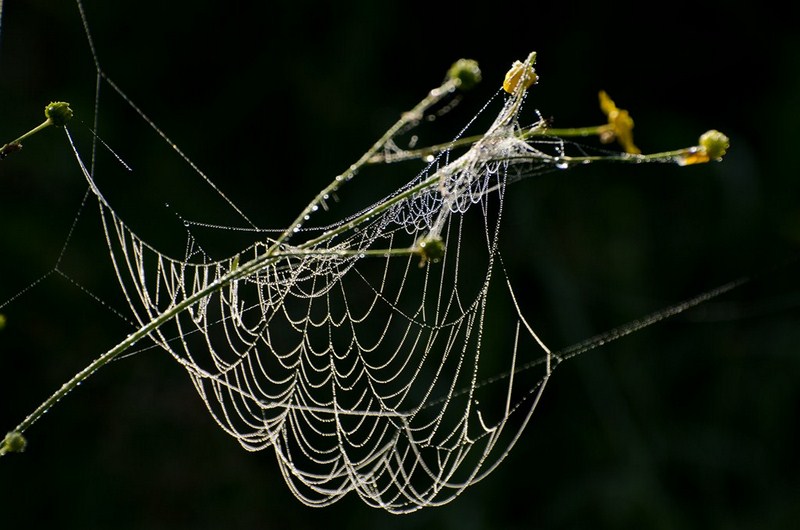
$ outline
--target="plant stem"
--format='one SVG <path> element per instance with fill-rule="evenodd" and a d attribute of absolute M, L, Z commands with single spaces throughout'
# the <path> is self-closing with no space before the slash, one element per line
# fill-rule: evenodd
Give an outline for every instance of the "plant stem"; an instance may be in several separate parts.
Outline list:
<path fill-rule="evenodd" d="M 456 89 L 459 83 L 454 79 L 449 79 L 431 92 L 410 111 L 406 113 L 352 165 L 319 192 L 277 239 L 271 241 L 265 253 L 239 265 L 237 260 L 229 271 L 204 287 L 165 310 L 97 358 L 63 385 L 20 423 L 0 444 L 0 456 L 15 450 L 9 440 L 17 439 L 56 403 L 98 370 L 188 308 L 239 279 L 248 277 L 285 258 L 316 255 L 351 256 L 406 256 L 419 253 L 418 248 L 376 249 L 360 249 L 342 248 L 320 249 L 316 247 L 366 222 L 416 194 L 438 186 L 441 175 L 438 171 L 413 186 L 393 196 L 366 212 L 335 228 L 295 246 L 286 245 L 287 240 L 303 225 L 304 221 L 342 185 L 352 179 L 362 167 L 369 164 L 429 156 L 450 148 L 472 145 L 480 141 L 485 135 L 462 138 L 453 142 L 404 153 L 397 157 L 378 154 L 400 131 L 422 119 L 426 111 Z M 525 156 L 506 160 L 512 163 L 523 163 L 531 161 L 568 165 L 600 161 L 632 163 L 659 161 L 680 162 L 681 158 L 696 152 L 697 147 L 646 155 L 630 154 L 579 157 L 538 155 Z M 566 129 L 553 129 L 537 126 L 521 133 L 522 139 L 538 136 L 588 136 L 602 133 L 608 126 L 602 126 Z M 23 140 L 53 124 L 49 117 L 45 122 L 13 141 L 0 148 L 0 158 L 20 148 Z M 507 121 L 515 116 L 522 99 L 520 91 L 506 113 Z M 458 169 L 459 159 L 447 167 Z M 533 63 L 533 53 L 527 61 Z"/>
<path fill-rule="evenodd" d="M 306 242 L 294 249 L 282 250 L 281 245 L 301 226 L 304 219 L 344 182 L 349 181 L 367 161 L 401 130 L 410 124 L 421 119 L 427 109 L 434 105 L 457 88 L 457 81 L 449 79 L 438 88 L 433 90 L 409 112 L 405 113 L 381 138 L 344 173 L 338 176 L 315 197 L 288 228 L 274 241 L 264 254 L 234 268 L 213 282 L 161 313 L 100 356 L 65 383 L 21 422 L 12 432 L 19 435 L 26 431 L 56 403 L 98 370 L 170 320 L 204 298 L 220 290 L 233 281 L 248 276 L 285 257 L 319 254 L 323 252 L 312 249 L 314 245 L 327 240 L 366 221 L 371 216 L 380 213 L 415 193 L 436 184 L 437 179 L 433 177 L 388 200 L 367 214 L 358 217 L 336 229 Z M 386 256 L 409 255 L 416 252 L 411 247 L 402 249 L 368 250 L 353 251 L 348 249 L 334 249 L 325 253 L 343 256 L 352 255 Z M 53 123 L 49 120 L 2 148 L 14 144 L 18 145 L 23 140 Z M 10 451 L 5 440 L 0 443 L 0 457 Z"/>
<path fill-rule="evenodd" d="M 3 145 L 0 149 L 0 160 L 1 160 L 13 152 L 18 151 L 22 146 L 22 142 L 28 138 L 53 124 L 52 120 L 48 117 L 43 123 L 32 129 L 16 139 Z"/>
<path fill-rule="evenodd" d="M 339 175 L 315 197 L 280 236 L 276 240 L 273 244 L 273 248 L 277 247 L 287 240 L 294 232 L 296 228 L 300 228 L 307 216 L 327 200 L 330 195 L 338 190 L 342 184 L 352 179 L 363 166 L 367 165 L 372 157 L 381 149 L 400 131 L 413 122 L 421 120 L 427 110 L 458 88 L 458 81 L 452 78 L 447 80 L 439 87 L 430 91 L 427 96 L 410 111 L 403 114 L 401 118 L 368 150 L 345 172 Z"/>
<path fill-rule="evenodd" d="M 302 249 L 282 252 L 273 247 L 263 256 L 259 256 L 232 270 L 218 279 L 163 312 L 96 359 L 64 384 L 20 423 L 12 432 L 23 433 L 51 408 L 56 403 L 98 370 L 168 321 L 204 298 L 222 289 L 232 281 L 249 275 L 283 258 L 307 255 L 321 254 L 324 252 Z M 409 255 L 415 253 L 414 249 L 405 248 L 401 249 L 365 250 L 361 251 L 335 250 L 324 253 L 343 256 L 354 255 L 384 256 L 389 255 Z M 426 186 L 420 185 L 405 192 L 404 196 L 418 191 Z M 4 446 L 0 444 L 0 455 L 5 454 Z M 430 186 L 435 182 L 430 179 L 423 184 Z M 346 226 L 354 226 L 359 223 L 350 222 Z M 392 204 L 397 202 L 403 198 L 395 198 Z M 315 243 L 308 242 L 303 246 L 310 246 Z M 318 238 L 321 242 L 327 238 Z M 329 238 L 336 234 L 329 234 Z"/>
<path fill-rule="evenodd" d="M 434 156 L 444 151 L 460 147 L 470 146 L 485 136 L 481 134 L 457 139 L 448 143 L 438 144 L 418 149 L 403 151 L 391 154 L 377 153 L 370 157 L 367 164 L 383 164 L 424 158 L 430 156 Z M 525 131 L 520 134 L 520 139 L 527 139 L 535 137 L 558 137 L 563 138 L 596 136 L 608 130 L 608 124 L 575 128 L 552 128 L 536 126 Z"/>

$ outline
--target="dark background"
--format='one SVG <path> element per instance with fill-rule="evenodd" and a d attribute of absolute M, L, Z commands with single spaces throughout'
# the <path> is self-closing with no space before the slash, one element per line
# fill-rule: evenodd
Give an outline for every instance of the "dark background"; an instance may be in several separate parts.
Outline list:
<path fill-rule="evenodd" d="M 512 187 L 504 219 L 509 267 L 528 316 L 551 347 L 560 348 L 742 276 L 753 275 L 753 282 L 707 305 L 576 358 L 558 369 L 525 436 L 499 470 L 448 505 L 397 518 L 369 508 L 352 496 L 327 509 L 306 509 L 286 489 L 270 451 L 248 454 L 213 424 L 184 373 L 168 356 L 153 350 L 114 363 L 95 375 L 28 431 L 29 451 L 0 460 L 0 520 L 4 528 L 363 528 L 794 528 L 800 517 L 798 434 L 800 354 L 797 265 L 800 219 L 796 123 L 800 104 L 799 36 L 796 28 L 785 31 L 767 2 L 735 7 L 727 2 L 647 4 L 536 2 L 513 3 L 305 2 L 87 2 L 84 6 L 102 66 L 111 78 L 260 226 L 283 226 L 332 176 L 349 166 L 393 121 L 440 81 L 449 64 L 462 56 L 479 60 L 485 79 L 430 135 L 444 141 L 492 96 L 510 63 L 536 49 L 541 80 L 528 102 L 560 127 L 601 123 L 595 94 L 603 88 L 636 118 L 636 142 L 646 153 L 691 145 L 703 131 L 714 127 L 731 136 L 731 151 L 723 163 L 696 167 L 595 165 L 533 178 Z M 51 129 L 0 164 L 0 304 L 8 322 L 0 337 L 0 429 L 10 429 L 67 379 L 131 330 L 126 322 L 54 271 L 55 265 L 114 309 L 125 309 L 108 270 L 94 205 L 88 204 L 62 262 L 58 256 L 87 187 L 62 134 Z M 85 143 L 94 101 L 95 72 L 76 5 L 71 2 L 5 2 L 0 39 L 0 133 L 6 142 L 41 121 L 41 106 L 53 99 L 68 99 L 77 113 L 72 129 Z M 106 85 L 101 89 L 101 137 L 135 169 L 130 181 L 105 181 L 111 203 L 147 237 L 159 238 L 179 224 L 175 213 L 230 224 L 236 221 L 185 165 L 161 166 L 163 143 L 141 131 Z"/>

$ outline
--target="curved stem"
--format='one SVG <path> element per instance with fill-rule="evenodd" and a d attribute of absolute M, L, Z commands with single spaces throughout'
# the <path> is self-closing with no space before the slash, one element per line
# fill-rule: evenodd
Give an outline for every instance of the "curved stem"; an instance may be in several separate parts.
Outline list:
<path fill-rule="evenodd" d="M 386 201 L 366 214 L 356 218 L 336 229 L 300 245 L 296 249 L 282 250 L 281 246 L 308 215 L 345 181 L 349 180 L 379 150 L 404 127 L 422 118 L 426 110 L 457 88 L 457 81 L 449 79 L 438 88 L 433 90 L 409 112 L 405 113 L 346 173 L 338 176 L 316 196 L 294 221 L 268 249 L 266 253 L 234 268 L 213 282 L 164 311 L 97 358 L 65 383 L 30 414 L 0 443 L 0 456 L 13 451 L 9 444 L 10 438 L 19 437 L 50 409 L 56 403 L 98 370 L 170 320 L 204 298 L 222 289 L 232 281 L 248 276 L 281 259 L 287 257 L 321 253 L 310 248 L 368 220 L 370 216 L 380 213 L 415 193 L 435 185 L 438 179 L 432 177 Z M 371 256 L 406 255 L 416 253 L 413 248 L 355 251 L 344 249 L 334 249 L 327 254 L 339 255 L 362 254 Z M 30 131 L 10 144 L 17 143 L 53 123 L 48 119 L 45 123 Z"/>
<path fill-rule="evenodd" d="M 361 168 L 369 163 L 370 159 L 392 139 L 400 131 L 410 124 L 422 119 L 426 111 L 456 89 L 459 83 L 456 79 L 449 78 L 439 87 L 430 91 L 427 96 L 410 111 L 403 114 L 399 120 L 380 138 L 345 172 L 335 177 L 333 181 L 321 191 L 316 196 L 300 213 L 294 221 L 273 243 L 273 247 L 278 247 L 290 237 L 296 229 L 301 227 L 305 219 L 344 183 L 352 179 Z"/>
<path fill-rule="evenodd" d="M 22 146 L 22 142 L 33 135 L 50 126 L 53 125 L 53 121 L 49 118 L 41 124 L 22 135 L 16 139 L 3 145 L 0 149 L 0 160 L 4 159 L 5 157 L 14 152 L 20 150 Z"/>
<path fill-rule="evenodd" d="M 188 308 L 224 288 L 232 282 L 255 274 L 282 259 L 312 255 L 358 256 L 406 256 L 419 253 L 418 248 L 379 249 L 314 248 L 360 225 L 416 194 L 437 187 L 442 173 L 436 172 L 412 186 L 392 196 L 366 212 L 318 236 L 293 247 L 286 245 L 286 241 L 302 226 L 306 218 L 321 205 L 342 185 L 352 179 L 363 166 L 376 163 L 424 157 L 450 148 L 477 144 L 485 135 L 463 138 L 449 143 L 388 157 L 379 153 L 400 131 L 422 119 L 426 111 L 457 88 L 458 80 L 449 79 L 433 90 L 410 111 L 406 113 L 345 172 L 339 175 L 316 195 L 279 237 L 270 243 L 265 253 L 242 264 L 236 262 L 227 273 L 162 312 L 101 355 L 65 383 L 21 422 L 0 444 L 0 455 L 19 450 L 19 440 L 25 441 L 21 435 L 39 419 L 57 402 L 98 370 Z M 510 163 L 540 162 L 567 165 L 601 161 L 608 162 L 638 163 L 659 161 L 679 163 L 698 151 L 696 147 L 645 155 L 632 154 L 574 157 L 533 154 L 505 160 Z M 537 136 L 556 136 L 560 137 L 597 135 L 608 129 L 606 124 L 601 126 L 566 129 L 552 129 L 536 126 L 521 133 L 522 140 Z M 49 119 L 14 141 L 0 148 L 0 158 L 19 148 L 23 140 L 54 123 Z M 509 119 L 514 116 L 522 100 L 520 92 L 505 116 Z M 463 163 L 456 160 L 446 167 L 453 168 L 453 164 Z"/>

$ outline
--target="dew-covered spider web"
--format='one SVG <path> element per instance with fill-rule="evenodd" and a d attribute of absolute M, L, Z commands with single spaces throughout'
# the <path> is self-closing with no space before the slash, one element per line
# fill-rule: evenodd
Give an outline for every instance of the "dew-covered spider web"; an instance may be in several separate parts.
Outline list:
<path fill-rule="evenodd" d="M 398 513 L 447 503 L 493 471 L 514 447 L 532 416 L 554 368 L 565 359 L 673 315 L 735 286 L 728 285 L 558 353 L 552 352 L 536 334 L 534 322 L 520 309 L 519 296 L 506 273 L 502 251 L 504 206 L 509 187 L 518 180 L 588 162 L 605 154 L 543 133 L 548 124 L 529 105 L 524 81 L 498 92 L 454 138 L 451 146 L 429 151 L 403 184 L 352 210 L 342 211 L 338 203 L 370 170 L 370 161 L 400 159 L 413 153 L 401 139 L 456 96 L 458 85 L 446 82 L 360 162 L 337 177 L 312 200 L 289 225 L 274 230 L 256 226 L 105 72 L 92 44 L 91 23 L 78 3 L 96 73 L 95 114 L 84 126 L 97 132 L 88 143 L 75 142 L 72 125 L 64 129 L 78 170 L 90 187 L 87 201 L 97 205 L 110 259 L 136 332 L 120 349 L 122 355 L 154 342 L 183 367 L 215 422 L 248 451 L 273 450 L 279 470 L 295 496 L 307 505 L 326 506 L 354 492 L 368 504 Z M 241 226 L 186 221 L 183 253 L 168 252 L 138 234 L 104 191 L 104 171 L 148 171 L 132 164 L 104 141 L 104 109 L 107 100 L 117 101 L 203 186 L 217 192 L 220 207 L 236 212 Z M 196 235 L 202 230 L 247 237 L 251 242 L 223 255 L 209 251 Z M 487 315 L 505 315 L 502 328 Z M 476 131 L 476 123 L 488 115 L 488 126 Z M 522 75 L 533 75 L 531 55 Z"/>
<path fill-rule="evenodd" d="M 346 192 L 335 182 L 289 231 L 276 239 L 269 237 L 223 260 L 212 260 L 190 239 L 183 259 L 169 257 L 139 238 L 106 200 L 84 164 L 84 172 L 100 207 L 109 250 L 122 289 L 138 324 L 144 326 L 188 300 L 197 299 L 147 335 L 182 364 L 216 423 L 248 450 L 272 449 L 288 485 L 305 504 L 326 505 L 353 491 L 370 504 L 400 513 L 446 502 L 490 472 L 508 453 L 533 412 L 556 360 L 515 308 L 514 292 L 505 277 L 498 245 L 507 179 L 554 165 L 553 157 L 518 139 L 517 115 L 524 92 L 508 97 L 488 133 L 461 156 L 445 151 L 402 187 L 345 219 L 319 227 L 313 225 L 314 213 L 326 203 L 326 195 Z M 491 348 L 493 372 L 482 368 L 486 314 L 500 304 L 508 305 L 515 316 L 503 352 Z M 349 171 L 336 179 L 343 187 L 358 176 Z M 540 365 L 514 375 L 518 361 Z M 502 366 L 500 381 L 488 386 L 487 381 Z M 407 252 L 423 246 L 434 250 Z"/>

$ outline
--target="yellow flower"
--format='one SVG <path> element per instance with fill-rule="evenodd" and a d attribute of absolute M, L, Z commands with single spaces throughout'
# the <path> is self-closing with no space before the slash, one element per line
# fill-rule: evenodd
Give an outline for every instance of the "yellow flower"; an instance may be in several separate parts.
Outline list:
<path fill-rule="evenodd" d="M 610 98 L 605 91 L 599 91 L 599 97 L 601 110 L 608 117 L 608 124 L 600 134 L 600 140 L 604 143 L 609 143 L 615 140 L 622 146 L 626 153 L 633 154 L 641 154 L 640 150 L 633 142 L 633 136 L 632 131 L 634 124 L 633 120 L 627 110 L 617 108 L 614 102 Z"/>
<path fill-rule="evenodd" d="M 517 61 L 513 63 L 511 69 L 506 73 L 502 88 L 509 94 L 514 94 L 518 86 L 522 86 L 522 91 L 524 91 L 537 82 L 538 78 L 532 65 L 534 61 L 530 59 L 524 63 Z M 532 56 L 535 60 L 535 55 Z"/>

